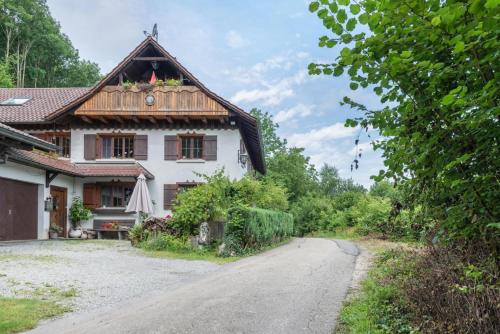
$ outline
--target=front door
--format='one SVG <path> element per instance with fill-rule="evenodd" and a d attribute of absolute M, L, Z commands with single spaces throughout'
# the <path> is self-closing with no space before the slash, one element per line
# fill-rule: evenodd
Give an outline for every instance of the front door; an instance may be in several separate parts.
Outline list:
<path fill-rule="evenodd" d="M 53 209 L 50 213 L 50 224 L 60 226 L 62 230 L 62 236 L 67 237 L 67 189 L 62 187 L 50 186 L 50 194 L 52 198 L 53 202 Z"/>

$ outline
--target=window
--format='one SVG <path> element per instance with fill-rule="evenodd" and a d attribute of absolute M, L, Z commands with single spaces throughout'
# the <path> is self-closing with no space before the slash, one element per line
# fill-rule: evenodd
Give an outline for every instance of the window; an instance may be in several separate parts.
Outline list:
<path fill-rule="evenodd" d="M 46 132 L 44 133 L 31 133 L 31 135 L 46 141 L 50 142 L 55 145 L 59 148 L 58 152 L 59 156 L 69 158 L 71 153 L 71 137 L 69 132 Z"/>
<path fill-rule="evenodd" d="M 59 147 L 60 156 L 68 158 L 70 157 L 70 149 L 71 145 L 70 144 L 71 140 L 69 135 L 62 135 L 58 134 L 50 137 L 53 144 Z"/>
<path fill-rule="evenodd" d="M 102 136 L 101 149 L 101 157 L 105 159 L 115 158 L 119 159 L 134 158 L 134 136 Z"/>
<path fill-rule="evenodd" d="M 20 106 L 27 102 L 27 101 L 31 100 L 31 97 L 12 97 L 14 98 L 10 98 L 1 102 L 0 105 L 13 106 Z"/>
<path fill-rule="evenodd" d="M 101 185 L 101 207 L 125 207 L 130 199 L 131 193 L 132 195 L 134 184 L 127 185 L 121 184 L 116 185 Z"/>
<path fill-rule="evenodd" d="M 193 182 L 188 182 L 186 183 L 177 183 L 177 192 L 180 193 L 184 192 L 195 187 L 199 185 L 201 183 Z"/>
<path fill-rule="evenodd" d="M 203 136 L 181 136 L 181 159 L 203 159 Z"/>

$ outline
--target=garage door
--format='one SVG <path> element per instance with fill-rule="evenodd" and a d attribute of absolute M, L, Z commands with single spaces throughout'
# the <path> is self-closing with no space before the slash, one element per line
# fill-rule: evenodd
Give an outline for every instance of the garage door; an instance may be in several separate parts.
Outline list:
<path fill-rule="evenodd" d="M 18 240 L 37 239 L 38 198 L 38 185 L 8 179 L 0 178 L 0 241 L 13 240 Z"/>

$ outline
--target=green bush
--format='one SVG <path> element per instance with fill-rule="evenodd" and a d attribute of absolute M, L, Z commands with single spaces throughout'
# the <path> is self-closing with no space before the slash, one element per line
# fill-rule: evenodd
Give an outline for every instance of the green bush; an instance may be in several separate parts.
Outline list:
<path fill-rule="evenodd" d="M 302 236 L 313 231 L 325 229 L 331 224 L 331 221 L 335 214 L 332 198 L 325 196 L 320 196 L 309 194 L 299 198 L 298 201 L 293 204 L 291 211 L 294 217 L 295 227 L 295 235 Z"/>
<path fill-rule="evenodd" d="M 391 207 L 390 200 L 387 198 L 376 197 L 365 195 L 349 210 L 350 212 L 351 218 L 358 230 L 361 234 L 378 233 L 387 233 L 385 228 L 388 224 Z"/>
<path fill-rule="evenodd" d="M 249 176 L 247 176 L 238 181 L 232 181 L 224 174 L 224 170 L 219 170 L 211 176 L 204 176 L 206 182 L 193 188 L 178 194 L 174 203 L 174 213 L 173 217 L 169 223 L 173 228 L 179 231 L 183 234 L 193 234 L 201 223 L 205 221 L 216 220 L 226 220 L 228 211 L 230 207 L 239 204 L 243 205 L 261 207 L 259 208 L 285 211 L 288 207 L 288 202 L 285 188 L 279 186 L 268 180 L 259 181 Z"/>
<path fill-rule="evenodd" d="M 146 250 L 159 251 L 163 250 L 180 251 L 187 251 L 191 250 L 191 248 L 186 237 L 177 237 L 164 233 L 160 233 L 156 235 L 151 235 L 144 241 L 140 245 L 140 247 Z"/>
<path fill-rule="evenodd" d="M 225 229 L 224 241 L 226 249 L 225 253 L 241 254 L 245 249 L 258 249 L 264 246 L 280 241 L 285 238 L 290 237 L 293 233 L 293 215 L 283 212 L 248 207 L 241 205 L 229 209 L 228 220 Z"/>

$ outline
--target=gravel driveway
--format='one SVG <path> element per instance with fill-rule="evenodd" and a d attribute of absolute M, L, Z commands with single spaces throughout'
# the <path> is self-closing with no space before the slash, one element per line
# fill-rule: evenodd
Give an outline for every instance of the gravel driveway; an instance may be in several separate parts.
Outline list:
<path fill-rule="evenodd" d="M 139 250 L 131 247 L 129 241 L 98 240 L 100 241 L 40 241 L 0 244 L 0 296 L 28 297 L 33 296 L 40 298 L 55 299 L 70 306 L 78 314 L 100 307 L 110 307 L 144 295 L 172 290 L 178 285 L 203 276 L 210 272 L 218 270 L 220 266 L 209 262 L 176 260 L 152 258 L 141 255 Z"/>
<path fill-rule="evenodd" d="M 225 265 L 202 278 L 181 285 L 174 289 L 164 289 L 151 296 L 137 298 L 125 301 L 118 306 L 105 312 L 100 309 L 86 314 L 72 315 L 66 318 L 47 323 L 35 329 L 33 333 L 178 333 L 332 333 L 337 314 L 350 284 L 356 260 L 357 250 L 351 243 L 320 239 L 296 239 L 290 243 L 267 252 Z M 196 271 L 191 267 L 190 275 L 197 271 L 214 269 L 213 265 L 192 263 L 183 265 L 184 270 L 191 266 L 199 266 Z M 133 264 L 127 264 L 127 275 L 135 274 Z M 168 260 L 165 271 L 173 270 Z M 156 280 L 147 278 L 150 283 Z M 148 274 L 156 272 L 149 269 Z M 172 275 L 161 273 L 166 277 Z"/>

